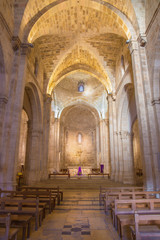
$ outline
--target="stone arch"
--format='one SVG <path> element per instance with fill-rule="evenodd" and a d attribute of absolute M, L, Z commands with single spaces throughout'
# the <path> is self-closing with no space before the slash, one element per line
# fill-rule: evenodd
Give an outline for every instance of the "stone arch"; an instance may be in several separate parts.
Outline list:
<path fill-rule="evenodd" d="M 29 0 L 19 0 L 18 3 L 14 3 L 14 35 L 17 36 L 19 35 L 20 28 L 22 20 L 24 15 L 25 9 Z"/>
<path fill-rule="evenodd" d="M 84 101 L 84 100 L 79 103 L 77 98 L 77 100 L 76 100 L 71 102 L 67 104 L 67 105 L 62 111 L 60 115 L 60 119 L 61 118 L 68 112 L 68 110 L 73 108 L 79 105 L 79 106 L 82 105 L 84 106 L 91 111 L 93 115 L 96 120 L 97 124 L 100 118 L 100 112 L 93 106 L 87 102 Z"/>
<path fill-rule="evenodd" d="M 26 84 L 25 89 L 24 103 L 25 105 L 25 100 L 28 100 L 28 104 L 25 106 L 24 104 L 24 108 L 27 113 L 28 113 L 29 119 L 30 120 L 32 121 L 35 126 L 36 124 L 36 128 L 39 129 L 42 127 L 42 113 L 40 100 L 38 91 L 36 85 L 31 82 L 30 82 Z M 30 103 L 30 108 L 29 106 Z"/>
<path fill-rule="evenodd" d="M 68 166 L 73 166 L 74 167 L 79 165 L 84 167 L 89 171 L 89 168 L 87 169 L 88 164 L 91 168 L 97 167 L 97 143 L 96 138 L 97 132 L 97 128 L 99 121 L 99 115 L 96 109 L 90 106 L 89 104 L 80 103 L 78 104 L 73 104 L 69 106 L 64 109 L 61 115 L 60 122 L 60 139 L 62 139 L 61 147 L 60 152 L 61 150 L 61 167 L 65 168 Z M 81 134 L 82 140 L 81 144 L 77 144 L 79 132 Z M 66 132 L 67 130 L 68 143 L 64 145 L 65 141 Z M 69 120 L 72 119 L 75 125 Z M 81 155 L 79 157 L 79 151 L 81 151 Z M 87 119 L 91 119 L 88 122 Z M 81 119 L 79 122 L 79 117 Z M 90 156 L 89 154 L 90 151 Z"/>
<path fill-rule="evenodd" d="M 120 133 L 119 131 L 121 142 L 119 146 L 120 150 L 118 151 L 121 152 L 121 156 L 119 156 L 119 160 L 120 162 L 119 164 L 121 169 L 120 170 L 121 177 L 123 182 L 126 183 L 133 183 L 134 181 L 134 169 L 133 152 L 132 139 L 133 141 L 132 130 L 132 125 L 135 119 L 137 114 L 136 112 L 136 108 L 134 92 L 134 87 L 132 83 L 126 83 L 123 88 L 122 91 L 123 95 L 120 107 L 118 118 L 120 118 L 119 121 L 119 127 Z"/>
<path fill-rule="evenodd" d="M 101 119 L 101 114 L 99 110 L 94 106 L 93 105 L 88 103 L 88 102 L 83 99 L 82 101 L 81 99 L 81 103 L 79 103 L 79 99 L 75 99 L 73 102 L 73 100 L 66 102 L 66 106 L 65 104 L 64 110 L 63 108 L 59 114 L 59 118 L 61 118 L 61 115 L 65 113 L 63 112 L 68 108 L 72 106 L 79 105 L 77 104 L 82 104 L 89 108 L 95 109 L 95 110 L 91 112 L 93 113 L 94 111 L 94 114 L 95 118 L 96 116 L 97 122 L 100 117 Z"/>
<path fill-rule="evenodd" d="M 57 65 L 50 78 L 47 89 L 47 93 L 50 94 L 55 86 L 62 80 L 64 76 L 71 73 L 71 72 L 81 70 L 79 71 L 84 71 L 88 72 L 95 77 L 101 81 L 102 83 L 111 94 L 112 90 L 112 84 L 107 72 L 106 71 L 101 60 L 94 55 L 93 51 L 89 50 L 91 49 L 89 48 L 84 45 L 79 45 L 75 44 L 65 55 L 62 59 Z"/>
<path fill-rule="evenodd" d="M 121 2 L 114 2 L 114 3 L 110 1 L 109 2 L 103 1 L 98 2 L 94 1 L 90 3 L 90 1 L 86 1 L 82 4 L 84 4 L 88 6 L 92 6 L 94 5 L 96 9 L 100 10 L 105 11 L 105 7 L 111 10 L 119 16 L 125 23 L 129 28 L 131 32 L 131 35 L 135 37 L 135 32 L 138 28 L 138 24 L 136 19 L 134 10 L 131 2 L 127 1 L 126 3 L 121 4 Z M 31 8 L 30 4 L 31 2 L 30 0 L 25 10 L 24 17 L 22 20 L 20 35 L 21 36 L 23 36 L 23 40 L 27 42 L 27 37 L 30 30 L 37 20 L 39 18 L 49 10 L 54 7 L 60 4 L 58 3 L 60 2 L 53 2 L 47 1 L 39 6 L 40 7 L 35 6 L 29 18 L 27 18 L 28 10 L 29 12 Z M 127 5 L 126 8 L 122 5 Z M 130 5 L 130 7 L 127 6 Z"/>
<path fill-rule="evenodd" d="M 138 26 L 137 31 L 138 29 L 137 34 L 138 32 L 141 33 L 145 33 L 146 29 L 145 16 L 146 12 L 144 11 L 146 10 L 145 7 L 145 1 L 141 0 L 131 0 L 132 2 L 132 3 L 135 13 Z"/>
<path fill-rule="evenodd" d="M 27 183 L 28 183 L 40 180 L 40 175 L 42 159 L 42 136 L 43 132 L 42 129 L 42 114 L 41 105 L 37 88 L 33 83 L 29 82 L 30 83 L 27 83 L 25 87 L 24 98 L 23 107 L 28 116 L 28 125 L 27 142 L 26 149 L 25 170 L 25 178 Z"/>
<path fill-rule="evenodd" d="M 124 91 L 123 91 L 125 94 L 123 101 L 123 103 L 121 113 L 121 123 L 120 127 L 121 131 L 126 131 L 130 133 L 131 133 L 132 125 L 135 119 L 137 114 L 136 111 L 135 99 L 134 92 L 134 88 L 132 83 L 128 83 L 124 85 Z"/>

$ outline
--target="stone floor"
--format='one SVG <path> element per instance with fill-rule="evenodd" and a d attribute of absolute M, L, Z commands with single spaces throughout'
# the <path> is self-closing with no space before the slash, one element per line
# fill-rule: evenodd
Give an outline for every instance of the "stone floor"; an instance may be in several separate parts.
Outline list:
<path fill-rule="evenodd" d="M 56 206 L 56 209 L 52 213 L 47 215 L 43 222 L 42 226 L 36 231 L 32 231 L 31 235 L 29 240 L 70 240 L 74 239 L 81 240 L 119 240 L 118 234 L 113 227 L 110 214 L 107 216 L 104 212 L 103 206 L 99 206 L 99 185 L 105 186 L 103 185 L 111 186 L 116 184 L 111 181 L 104 179 L 93 179 L 89 181 L 86 179 L 72 179 L 68 180 L 60 179 L 53 179 L 36 185 L 43 186 L 48 186 L 59 185 L 64 193 L 64 199 L 60 206 Z M 66 186 L 65 181 L 68 181 Z M 34 230 L 34 225 L 32 227 Z"/>

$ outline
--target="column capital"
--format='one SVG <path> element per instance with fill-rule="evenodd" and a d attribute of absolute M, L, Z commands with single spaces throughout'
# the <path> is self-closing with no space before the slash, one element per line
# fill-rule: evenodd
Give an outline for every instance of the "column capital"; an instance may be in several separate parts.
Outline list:
<path fill-rule="evenodd" d="M 109 126 L 109 119 L 104 119 L 106 126 Z"/>
<path fill-rule="evenodd" d="M 138 40 L 139 43 L 141 47 L 145 47 L 147 43 L 147 38 L 145 33 L 140 33 L 137 40 Z"/>
<path fill-rule="evenodd" d="M 138 44 L 137 40 L 135 40 L 131 39 L 129 42 L 128 47 L 131 55 L 135 50 L 138 50 Z"/>
<path fill-rule="evenodd" d="M 117 100 L 116 99 L 116 94 L 114 93 L 108 95 L 108 100 L 109 102 Z"/>
<path fill-rule="evenodd" d="M 0 96 L 0 104 L 7 104 L 8 100 L 8 97 L 4 96 Z"/>
<path fill-rule="evenodd" d="M 27 121 L 28 132 L 31 132 L 33 127 L 32 121 L 30 120 Z"/>
<path fill-rule="evenodd" d="M 33 48 L 33 44 L 29 43 L 22 43 L 19 37 L 17 36 L 12 36 L 12 41 L 11 39 L 12 47 L 13 51 L 16 52 L 16 51 L 21 50 L 21 55 L 26 55 L 31 47 L 32 48 Z"/>
<path fill-rule="evenodd" d="M 133 137 L 133 134 L 127 131 L 122 131 L 120 132 L 119 133 L 119 134 L 122 140 L 123 139 L 127 139 Z"/>
<path fill-rule="evenodd" d="M 41 137 L 39 136 L 43 134 L 43 130 L 39 129 L 32 129 L 32 136 L 35 137 Z"/>
<path fill-rule="evenodd" d="M 160 104 L 160 98 L 156 98 L 151 101 L 152 106 L 159 104 Z"/>
<path fill-rule="evenodd" d="M 52 98 L 50 94 L 45 94 L 43 95 L 44 99 L 44 102 L 48 103 L 46 104 L 51 104 Z"/>
<path fill-rule="evenodd" d="M 15 51 L 19 50 L 21 45 L 21 41 L 18 36 L 13 36 L 11 41 L 12 45 L 13 52 L 14 51 Z"/>

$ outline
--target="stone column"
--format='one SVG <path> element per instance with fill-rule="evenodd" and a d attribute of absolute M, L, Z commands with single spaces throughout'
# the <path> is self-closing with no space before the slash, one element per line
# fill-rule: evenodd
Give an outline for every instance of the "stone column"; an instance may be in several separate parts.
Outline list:
<path fill-rule="evenodd" d="M 99 168 L 101 159 L 101 148 L 100 144 L 101 146 L 100 132 L 100 123 L 98 122 L 96 126 L 96 146 L 97 160 L 97 168 Z"/>
<path fill-rule="evenodd" d="M 44 119 L 43 130 L 44 128 L 43 134 L 44 132 L 43 139 L 43 145 L 44 149 L 43 156 L 42 164 L 43 162 L 42 169 L 42 179 L 47 179 L 48 177 L 48 172 L 47 165 L 48 167 L 49 150 L 49 144 L 50 128 L 50 121 L 51 109 L 51 105 L 52 97 L 50 95 L 46 94 L 45 96 L 44 94 L 44 109 Z"/>
<path fill-rule="evenodd" d="M 2 138 L 2 132 L 4 124 L 4 117 L 6 105 L 8 101 L 8 99 L 9 98 L 0 96 L 0 148 L 1 150 Z M 1 182 L 2 184 L 4 180 L 3 177 L 3 168 L 4 166 L 2 160 L 2 153 L 0 150 L 0 187 L 4 186 L 3 185 L 3 183 L 1 186 Z"/>
<path fill-rule="evenodd" d="M 104 164 L 104 170 L 107 174 L 108 173 L 110 172 L 109 161 L 109 152 L 108 141 L 109 143 L 108 134 L 108 121 L 105 119 L 104 119 L 100 121 L 100 128 L 101 136 L 100 134 L 101 138 L 101 164 Z"/>
<path fill-rule="evenodd" d="M 112 103 L 116 100 L 110 95 L 108 97 L 108 101 L 109 117 L 109 132 L 110 148 L 110 153 L 111 169 L 111 179 L 114 180 L 115 178 L 115 170 L 116 172 L 115 163 L 115 155 L 114 146 L 115 148 L 114 143 L 114 116 L 113 111 L 114 103 Z"/>
<path fill-rule="evenodd" d="M 59 168 L 60 161 L 59 156 L 59 137 L 60 125 L 59 120 L 58 118 L 54 118 L 53 115 L 55 113 L 52 113 L 51 124 L 50 128 L 50 132 L 49 149 L 49 155 L 48 170 L 49 172 L 53 172 L 53 170 L 57 170 L 57 171 L 61 170 Z"/>
<path fill-rule="evenodd" d="M 159 188 L 159 183 L 160 183 L 159 179 L 158 168 L 158 149 L 157 142 L 158 144 L 157 133 L 155 127 L 155 121 L 153 109 L 151 106 L 151 88 L 149 78 L 147 62 L 146 53 L 145 48 L 146 40 L 145 36 L 140 35 L 138 41 L 134 40 L 130 41 L 129 47 L 131 54 L 133 70 L 134 81 L 136 101 L 138 120 L 139 124 L 140 140 L 142 153 L 143 165 L 144 181 L 145 187 L 149 190 L 155 189 Z"/>
<path fill-rule="evenodd" d="M 25 76 L 27 59 L 26 55 L 28 50 L 28 45 L 24 44 L 20 44 L 18 40 L 17 47 L 18 48 L 14 48 L 15 52 L 14 53 L 12 69 L 12 73 L 10 83 L 9 98 L 8 103 L 6 107 L 5 115 L 4 119 L 3 142 L 1 146 L 1 157 L 0 162 L 2 163 L 2 167 L 0 171 L 0 175 L 2 174 L 2 178 L 1 187 L 7 189 L 13 189 L 16 183 L 16 162 L 18 158 L 19 137 L 20 131 L 21 114 L 24 94 Z"/>
<path fill-rule="evenodd" d="M 123 159 L 123 183 L 126 184 L 134 184 L 134 168 L 133 157 L 132 134 L 126 131 L 122 131 L 124 132 L 121 132 L 122 145 Z"/>
<path fill-rule="evenodd" d="M 42 142 L 41 143 L 43 131 L 39 130 L 41 129 L 36 129 L 34 125 L 34 128 L 33 125 L 31 121 L 29 119 L 28 124 L 28 133 L 26 150 L 26 154 L 25 171 L 25 179 L 27 184 L 34 184 L 37 182 L 41 180 L 41 161 L 40 157 L 42 156 L 41 150 Z"/>
<path fill-rule="evenodd" d="M 119 172 L 118 181 L 121 182 L 123 181 L 123 177 L 124 167 L 123 154 L 123 152 L 122 149 L 123 151 L 122 147 L 123 149 L 122 140 L 121 133 L 118 133 L 118 148 L 119 162 Z"/>
<path fill-rule="evenodd" d="M 0 96 L 0 117 L 1 115 L 0 120 L 0 144 L 1 142 L 2 132 L 4 121 L 4 117 L 6 105 L 8 101 L 8 98 L 5 96 Z"/>
<path fill-rule="evenodd" d="M 156 99 L 152 99 L 152 106 L 153 108 L 156 121 L 155 123 L 155 127 L 158 139 L 157 142 L 157 146 L 158 150 L 156 155 L 156 151 L 154 155 L 156 157 L 154 158 L 158 160 L 158 167 L 156 173 L 156 181 L 157 181 L 156 185 L 156 189 L 158 190 L 160 189 L 158 180 L 157 175 L 158 175 L 159 177 L 160 173 L 158 173 L 160 170 L 160 97 Z"/>

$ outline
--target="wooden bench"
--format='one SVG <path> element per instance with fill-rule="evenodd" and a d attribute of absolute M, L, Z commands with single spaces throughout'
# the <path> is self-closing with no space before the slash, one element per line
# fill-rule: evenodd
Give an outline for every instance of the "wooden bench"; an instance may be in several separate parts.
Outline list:
<path fill-rule="evenodd" d="M 128 186 L 130 187 L 100 187 L 99 200 L 99 204 L 102 205 L 105 195 L 106 192 L 129 192 L 140 191 L 144 191 L 144 187 Z"/>
<path fill-rule="evenodd" d="M 24 199 L 16 200 L 18 199 L 1 198 L 0 201 L 0 214 L 4 214 L 9 213 L 15 215 L 30 215 L 34 217 L 35 217 L 35 230 L 37 230 L 40 225 L 41 227 L 42 217 L 43 212 L 42 208 L 39 208 L 39 199 L 35 199 L 31 200 Z M 35 207 L 31 206 L 31 205 L 35 204 Z"/>
<path fill-rule="evenodd" d="M 91 173 L 89 174 L 88 175 L 88 179 L 92 177 L 90 176 L 102 176 L 104 179 L 104 176 L 107 176 L 109 180 L 110 176 L 109 173 Z"/>
<path fill-rule="evenodd" d="M 51 192 L 53 196 L 56 196 L 57 200 L 57 202 L 58 206 L 63 199 L 63 191 L 60 191 L 59 187 L 37 187 L 29 186 L 25 186 L 23 187 L 22 187 L 18 190 L 25 191 L 29 191 L 27 190 L 32 191 L 47 191 Z"/>
<path fill-rule="evenodd" d="M 135 212 L 134 217 L 134 226 L 132 226 L 130 227 L 131 231 L 131 239 L 134 240 L 142 240 L 145 236 L 145 239 L 151 238 L 153 240 L 154 238 L 158 239 L 156 238 L 160 239 L 160 215 L 158 214 L 144 214 L 142 215 L 137 212 Z M 143 226 L 141 225 L 142 223 L 143 225 Z"/>
<path fill-rule="evenodd" d="M 156 198 L 160 193 L 160 191 L 140 191 L 138 192 L 106 192 L 104 201 L 105 211 L 107 214 L 108 212 L 108 210 L 111 204 L 117 199 L 121 200 L 123 199 L 127 200 L 125 199 L 140 199 L 144 198 L 142 199 Z"/>
<path fill-rule="evenodd" d="M 12 240 L 12 239 L 16 240 L 17 238 L 17 234 L 19 230 L 20 229 L 15 228 L 11 228 L 10 225 L 11 221 L 11 217 L 9 213 L 7 216 L 0 216 L 0 222 L 1 226 L 0 227 L 0 239 L 7 240 Z M 4 228 L 3 226 L 4 224 Z"/>
<path fill-rule="evenodd" d="M 133 224 L 134 219 L 133 215 L 135 211 L 135 210 L 142 214 L 153 213 L 160 213 L 160 199 L 133 199 L 131 200 L 115 200 L 114 208 L 112 210 L 112 217 L 113 223 L 116 229 L 118 229 L 119 234 L 122 239 L 123 237 L 123 230 L 124 226 L 128 225 Z"/>
<path fill-rule="evenodd" d="M 47 204 L 49 211 L 50 214 L 55 207 L 55 201 L 56 197 L 52 195 L 53 194 L 49 191 L 18 191 L 1 190 L 0 191 L 0 196 L 4 195 L 5 194 L 11 198 L 21 198 L 25 199 L 30 198 L 39 198 L 39 201 L 41 205 L 40 205 L 41 207 L 42 203 L 45 203 Z M 45 209 L 43 208 L 43 216 L 45 216 L 45 212 L 44 214 Z M 44 208 L 44 204 L 43 205 Z"/>
<path fill-rule="evenodd" d="M 15 227 L 22 228 L 22 240 L 25 240 L 26 238 L 26 232 L 27 234 L 27 238 L 31 237 L 30 236 L 30 225 L 32 217 L 33 216 L 27 215 L 11 215 L 11 228 L 12 226 Z"/>

